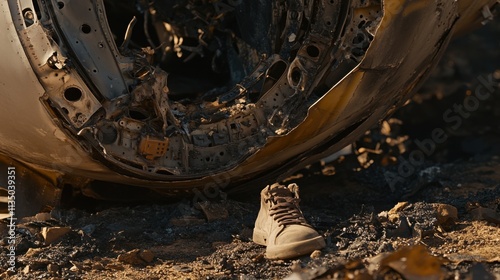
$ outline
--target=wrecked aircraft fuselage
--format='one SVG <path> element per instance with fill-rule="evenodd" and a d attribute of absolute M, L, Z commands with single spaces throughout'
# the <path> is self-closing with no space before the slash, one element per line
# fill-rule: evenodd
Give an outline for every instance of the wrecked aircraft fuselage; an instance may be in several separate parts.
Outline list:
<path fill-rule="evenodd" d="M 232 0 L 223 1 L 173 0 L 154 3 L 143 1 L 7 0 L 1 7 L 1 55 L 4 61 L 0 87 L 1 99 L 0 153 L 7 159 L 13 159 L 39 171 L 57 186 L 69 181 L 88 195 L 107 198 L 91 181 L 102 181 L 150 188 L 167 195 L 199 188 L 243 188 L 279 180 L 300 168 L 342 148 L 405 102 L 435 64 L 453 35 L 474 22 L 484 20 L 489 10 L 497 1 L 318 0 L 256 1 Z"/>

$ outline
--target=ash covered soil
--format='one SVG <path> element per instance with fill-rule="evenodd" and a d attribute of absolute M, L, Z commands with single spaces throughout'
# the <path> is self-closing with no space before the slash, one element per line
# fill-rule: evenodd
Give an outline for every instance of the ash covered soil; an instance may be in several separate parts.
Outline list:
<path fill-rule="evenodd" d="M 125 205 L 100 202 L 86 208 L 55 209 L 20 222 L 17 231 L 17 270 L 15 274 L 7 272 L 7 239 L 0 240 L 0 279 L 284 279 L 374 279 L 500 279 L 500 273 L 500 58 L 500 20 L 496 20 L 485 27 L 454 41 L 435 71 L 413 99 L 390 119 L 368 132 L 352 145 L 353 153 L 329 162 L 319 162 L 304 169 L 286 181 L 297 183 L 301 189 L 301 204 L 305 217 L 326 239 L 328 247 L 298 259 L 273 261 L 264 258 L 265 248 L 251 242 L 252 232 L 259 205 L 259 190 L 243 196 L 220 197 L 213 201 L 196 204 L 190 199 L 170 203 Z M 1 235 L 6 236 L 6 227 L 3 223 L 0 228 Z"/>

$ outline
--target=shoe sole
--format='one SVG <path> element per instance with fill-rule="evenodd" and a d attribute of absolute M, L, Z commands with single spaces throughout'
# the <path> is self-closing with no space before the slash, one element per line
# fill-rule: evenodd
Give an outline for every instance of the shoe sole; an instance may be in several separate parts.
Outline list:
<path fill-rule="evenodd" d="M 268 246 L 265 232 L 259 231 L 254 230 L 253 239 L 254 242 L 260 245 L 267 246 L 265 256 L 268 259 L 290 259 L 309 254 L 316 250 L 320 250 L 326 246 L 323 236 L 319 236 L 310 239 L 297 242 L 274 246 Z"/>

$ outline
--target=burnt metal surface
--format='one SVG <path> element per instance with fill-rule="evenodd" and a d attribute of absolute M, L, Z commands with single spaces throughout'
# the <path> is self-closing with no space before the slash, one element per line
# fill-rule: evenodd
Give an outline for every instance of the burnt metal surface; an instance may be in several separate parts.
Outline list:
<path fill-rule="evenodd" d="M 465 19 L 477 19 L 467 7 L 472 5 L 481 9 L 492 6 L 495 1 L 458 2 L 442 1 L 363 0 L 341 1 L 326 0 L 252 1 L 197 1 L 191 0 L 165 1 L 158 5 L 141 0 L 137 6 L 131 1 L 11 1 L 3 4 L 1 25 L 7 30 L 2 36 L 13 44 L 2 46 L 4 53 L 16 54 L 24 64 L 24 75 L 30 81 L 18 92 L 27 96 L 23 104 L 9 95 L 2 95 L 9 106 L 38 114 L 33 121 L 24 115 L 17 119 L 9 109 L 0 116 L 13 121 L 0 129 L 3 153 L 31 164 L 94 179 L 154 188 L 167 193 L 211 185 L 222 187 L 271 182 L 346 146 L 362 133 L 403 103 L 426 76 L 437 61 L 457 28 L 463 28 Z M 16 75 L 10 74 L 12 79 L 2 86 L 3 91 L 14 91 Z M 44 139 L 44 146 L 29 144 L 35 139 Z M 125 22 L 121 14 L 135 16 Z M 28 125 L 21 129 L 15 123 Z"/>

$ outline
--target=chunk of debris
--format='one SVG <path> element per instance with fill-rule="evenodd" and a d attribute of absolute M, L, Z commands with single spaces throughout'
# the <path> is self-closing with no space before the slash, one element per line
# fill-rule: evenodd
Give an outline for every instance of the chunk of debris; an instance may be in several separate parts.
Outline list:
<path fill-rule="evenodd" d="M 144 250 L 139 253 L 139 257 L 147 263 L 149 263 L 153 262 L 155 256 L 153 252 L 149 250 Z"/>
<path fill-rule="evenodd" d="M 28 258 L 33 257 L 34 257 L 40 254 L 43 250 L 42 248 L 29 248 L 25 254 L 24 253 L 24 257 Z"/>
<path fill-rule="evenodd" d="M 208 222 L 212 222 L 218 220 L 223 220 L 228 218 L 229 214 L 226 208 L 223 204 L 219 203 L 213 203 L 209 201 L 198 202 L 197 204 L 203 212 Z"/>
<path fill-rule="evenodd" d="M 42 212 L 43 213 L 39 213 L 35 215 L 36 222 L 37 221 L 42 222 L 47 221 L 51 219 L 52 219 L 52 217 L 50 213 Z"/>
<path fill-rule="evenodd" d="M 312 252 L 310 256 L 311 259 L 317 259 L 321 256 L 321 252 L 320 250 L 316 250 Z"/>
<path fill-rule="evenodd" d="M 443 222 L 443 229 L 448 225 L 453 224 L 456 219 L 456 211 L 455 207 L 442 205 L 438 206 L 428 203 L 417 202 L 412 204 L 405 202 L 401 202 L 386 213 L 383 212 L 378 215 L 378 219 L 387 229 L 388 236 L 393 237 L 408 237 L 413 236 L 421 239 L 433 235 L 436 231 L 441 226 L 438 221 L 438 216 Z"/>
<path fill-rule="evenodd" d="M 399 220 L 399 212 L 400 212 L 410 203 L 406 202 L 400 202 L 394 206 L 388 213 L 388 218 L 390 222 L 395 223 Z"/>
<path fill-rule="evenodd" d="M 391 229 L 389 228 L 387 229 L 387 233 L 388 237 L 395 237 L 408 238 L 412 236 L 412 228 L 411 228 L 407 217 L 405 216 L 399 217 L 398 215 L 398 220 L 393 224 L 397 225 L 395 229 Z"/>
<path fill-rule="evenodd" d="M 27 265 L 23 268 L 22 273 L 25 274 L 29 274 L 31 271 L 31 267 L 28 265 Z"/>
<path fill-rule="evenodd" d="M 117 260 L 122 263 L 124 263 L 132 265 L 145 265 L 146 263 L 150 263 L 153 261 L 154 257 L 154 253 L 148 250 L 143 250 L 135 249 L 128 252 L 121 254 L 117 257 Z"/>
<path fill-rule="evenodd" d="M 384 211 L 380 212 L 377 216 L 378 221 L 381 222 L 387 222 L 388 220 L 388 211 Z"/>
<path fill-rule="evenodd" d="M 458 212 L 456 207 L 446 204 L 437 203 L 433 204 L 433 206 L 436 210 L 436 216 L 439 227 L 440 226 L 445 229 L 448 229 L 455 224 L 458 220 Z"/>
<path fill-rule="evenodd" d="M 78 262 L 72 261 L 69 262 L 72 264 L 72 268 L 71 266 L 70 271 L 76 272 L 77 271 L 83 270 L 84 268 L 83 264 Z"/>
<path fill-rule="evenodd" d="M 478 207 L 471 210 L 470 209 L 470 213 L 474 219 L 479 220 L 484 220 L 491 223 L 500 224 L 500 214 L 499 214 L 494 210 L 489 208 L 479 207 Z"/>
<path fill-rule="evenodd" d="M 140 249 L 135 249 L 128 252 L 121 254 L 117 257 L 117 259 L 119 262 L 133 265 L 144 265 L 145 263 L 139 256 Z"/>
<path fill-rule="evenodd" d="M 65 235 L 71 231 L 71 227 L 43 227 L 41 231 L 41 233 L 44 239 L 46 245 L 51 244 L 54 242 L 59 240 Z"/>
<path fill-rule="evenodd" d="M 425 246 L 419 245 L 409 247 L 403 247 L 382 260 L 380 265 L 381 269 L 390 268 L 396 271 L 408 280 L 433 279 L 442 279 L 445 275 L 441 267 L 442 261 L 437 257 L 430 255 Z"/>

